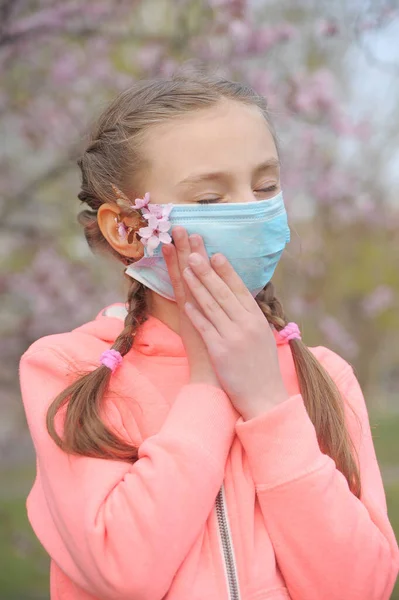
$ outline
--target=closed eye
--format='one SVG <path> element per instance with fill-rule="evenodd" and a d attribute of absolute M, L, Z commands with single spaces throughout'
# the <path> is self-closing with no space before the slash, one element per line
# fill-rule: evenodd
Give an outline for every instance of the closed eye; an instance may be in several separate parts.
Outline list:
<path fill-rule="evenodd" d="M 220 202 L 221 199 L 219 198 L 215 198 L 211 199 L 203 199 L 198 201 L 199 204 L 208 204 Z"/>
<path fill-rule="evenodd" d="M 254 190 L 255 193 L 269 193 L 274 191 L 278 189 L 277 183 L 273 185 L 266 188 L 262 188 L 258 190 Z M 219 198 L 210 198 L 206 199 L 202 199 L 197 201 L 198 204 L 212 204 L 220 202 L 223 199 Z"/>
<path fill-rule="evenodd" d="M 261 190 L 255 190 L 258 192 L 269 192 L 277 190 L 277 185 L 274 185 L 267 188 L 259 189 Z"/>

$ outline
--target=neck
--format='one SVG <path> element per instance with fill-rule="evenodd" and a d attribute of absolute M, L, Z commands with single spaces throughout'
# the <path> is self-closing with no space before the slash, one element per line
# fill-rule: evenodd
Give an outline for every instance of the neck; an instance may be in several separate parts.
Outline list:
<path fill-rule="evenodd" d="M 176 302 L 169 300 L 150 290 L 147 290 L 149 303 L 149 313 L 161 321 L 177 334 L 180 332 L 179 317 L 179 310 Z"/>

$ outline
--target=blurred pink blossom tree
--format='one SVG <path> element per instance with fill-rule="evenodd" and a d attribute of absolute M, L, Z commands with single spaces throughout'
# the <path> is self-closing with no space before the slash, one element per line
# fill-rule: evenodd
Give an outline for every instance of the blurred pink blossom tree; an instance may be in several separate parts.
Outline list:
<path fill-rule="evenodd" d="M 3 80 L 0 95 L 0 128 L 6 142 L 0 163 L 0 185 L 3 192 L 0 206 L 2 255 L 6 257 L 6 269 L 1 281 L 5 297 L 2 325 L 3 357 L 13 363 L 36 337 L 70 329 L 93 316 L 106 303 L 123 299 L 121 270 L 107 269 L 103 260 L 95 260 L 84 246 L 75 216 L 78 210 L 78 172 L 75 161 L 85 130 L 107 101 L 138 78 L 169 75 L 184 61 L 194 58 L 229 77 L 243 79 L 267 96 L 280 138 L 285 195 L 293 229 L 293 241 L 276 279 L 290 317 L 300 319 L 307 343 L 325 343 L 356 364 L 366 386 L 381 343 L 398 333 L 397 303 L 399 280 L 394 262 L 398 260 L 398 213 L 387 201 L 380 143 L 370 143 L 376 131 L 367 119 L 355 115 L 348 109 L 350 72 L 346 67 L 347 53 L 372 31 L 381 31 L 399 16 L 391 2 L 382 2 L 365 14 L 359 1 L 345 3 L 347 12 L 334 14 L 330 6 L 291 0 L 250 1 L 242 0 L 144 0 L 140 1 L 4 0 L 0 3 L 2 22 L 0 33 L 0 62 Z M 399 138 L 398 131 L 390 132 L 392 143 Z M 343 152 L 348 145 L 353 149 L 349 155 Z"/>

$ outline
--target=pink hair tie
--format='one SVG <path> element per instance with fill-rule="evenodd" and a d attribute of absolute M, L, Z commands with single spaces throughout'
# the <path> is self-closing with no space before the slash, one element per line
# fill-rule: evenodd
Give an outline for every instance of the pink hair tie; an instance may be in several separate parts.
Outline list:
<path fill-rule="evenodd" d="M 101 364 L 111 369 L 112 373 L 114 372 L 117 367 L 121 364 L 123 358 L 120 352 L 114 349 L 108 349 L 101 354 L 100 361 Z"/>
<path fill-rule="evenodd" d="M 278 332 L 281 339 L 288 341 L 292 340 L 293 339 L 302 339 L 301 336 L 300 330 L 297 324 L 293 322 L 289 322 L 283 329 Z"/>

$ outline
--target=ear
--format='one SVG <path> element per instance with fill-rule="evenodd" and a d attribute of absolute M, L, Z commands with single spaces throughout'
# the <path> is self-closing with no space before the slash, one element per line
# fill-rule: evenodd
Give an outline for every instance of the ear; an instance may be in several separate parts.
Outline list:
<path fill-rule="evenodd" d="M 128 217 L 122 217 L 120 208 L 116 205 L 109 203 L 104 203 L 99 208 L 97 214 L 97 219 L 99 227 L 103 235 L 114 250 L 123 255 L 133 259 L 138 260 L 144 256 L 144 247 L 137 235 L 138 229 L 147 225 L 140 216 L 139 214 L 135 214 Z M 118 223 L 123 222 L 128 230 L 126 238 L 121 238 L 118 232 Z"/>

